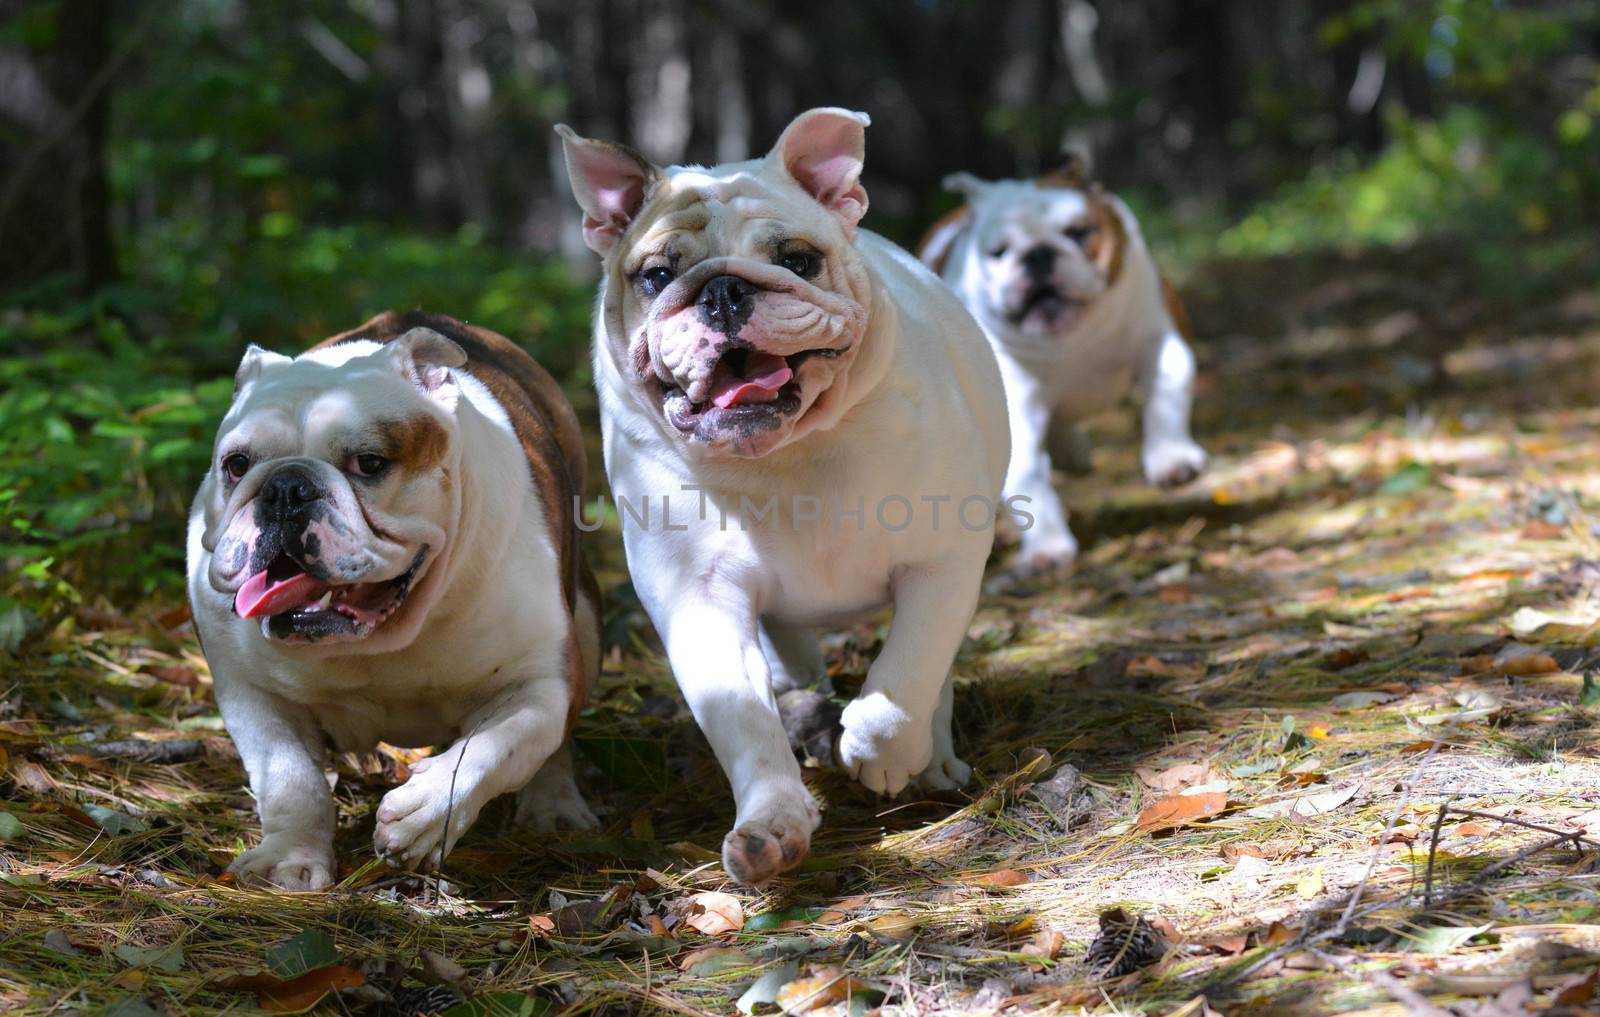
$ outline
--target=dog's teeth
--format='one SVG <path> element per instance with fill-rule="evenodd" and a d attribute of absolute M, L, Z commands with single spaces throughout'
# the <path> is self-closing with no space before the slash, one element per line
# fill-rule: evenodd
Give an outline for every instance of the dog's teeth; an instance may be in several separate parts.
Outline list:
<path fill-rule="evenodd" d="M 324 594 L 315 604 L 316 610 L 326 610 L 332 599 L 333 595 L 333 591 L 330 587 Z"/>

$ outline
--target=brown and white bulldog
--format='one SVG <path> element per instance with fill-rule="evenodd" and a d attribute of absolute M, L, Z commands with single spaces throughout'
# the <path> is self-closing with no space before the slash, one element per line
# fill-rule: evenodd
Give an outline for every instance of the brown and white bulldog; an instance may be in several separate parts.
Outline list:
<path fill-rule="evenodd" d="M 218 432 L 212 463 L 190 511 L 187 582 L 197 630 L 213 674 L 216 699 L 248 773 L 262 822 L 263 840 L 231 866 L 241 879 L 310 890 L 332 883 L 335 808 L 323 770 L 327 746 L 364 751 L 381 741 L 410 746 L 455 744 L 411 766 L 412 776 L 380 802 L 373 840 L 378 854 L 407 867 L 436 866 L 492 797 L 521 788 L 518 819 L 537 827 L 595 824 L 574 783 L 565 736 L 598 671 L 598 592 L 579 546 L 573 511 L 584 484 L 585 456 L 576 417 L 552 378 L 525 353 L 495 333 L 434 314 L 390 312 L 293 358 L 250 347 L 237 370 L 235 399 Z"/>
<path fill-rule="evenodd" d="M 862 183 L 865 115 L 819 108 L 796 117 L 767 156 L 730 165 L 656 167 L 628 148 L 563 132 L 573 189 L 584 213 L 586 241 L 604 260 L 593 342 L 607 472 L 619 506 L 631 578 L 666 647 L 672 670 L 732 785 L 738 817 L 723 843 L 724 866 L 741 881 L 759 885 L 804 859 L 820 812 L 803 782 L 777 711 L 774 693 L 822 681 L 822 659 L 813 630 L 894 607 L 893 625 L 857 699 L 843 711 L 838 760 L 869 788 L 892 795 L 915 781 L 926 787 L 957 787 L 971 774 L 951 743 L 951 664 L 971 617 L 990 545 L 1008 448 L 1003 394 L 992 354 L 978 327 L 949 290 L 908 253 L 858 226 L 868 204 Z"/>
<path fill-rule="evenodd" d="M 1144 401 L 1142 464 L 1148 482 L 1166 488 L 1190 482 L 1206 468 L 1208 456 L 1190 435 L 1189 424 L 1195 361 L 1186 339 L 1188 323 L 1175 292 L 1165 283 L 1128 207 L 1114 195 L 1085 180 L 1080 163 L 1038 180 L 983 181 L 964 172 L 947 177 L 944 186 L 964 195 L 967 202 L 933 226 L 918 254 L 953 287 L 986 333 L 998 359 L 1006 391 L 1013 441 L 1005 495 L 1025 500 L 1033 522 L 1023 528 L 1016 572 L 1026 574 L 1070 566 L 1078 548 L 1051 480 L 1053 450 L 1074 473 L 1087 471 L 1088 451 L 1077 425 L 1137 392 Z"/>

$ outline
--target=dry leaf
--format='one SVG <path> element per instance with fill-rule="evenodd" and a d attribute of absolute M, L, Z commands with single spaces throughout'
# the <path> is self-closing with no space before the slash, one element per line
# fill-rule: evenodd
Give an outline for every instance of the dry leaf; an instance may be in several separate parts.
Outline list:
<path fill-rule="evenodd" d="M 1546 653 L 1530 651 L 1525 648 L 1520 647 L 1503 651 L 1494 660 L 1494 669 L 1508 676 L 1522 676 L 1552 673 L 1560 671 L 1560 666 L 1552 656 Z"/>
<path fill-rule="evenodd" d="M 1228 807 L 1228 795 L 1222 792 L 1210 792 L 1192 795 L 1179 795 L 1161 799 L 1146 807 L 1140 814 L 1136 822 L 1136 828 L 1141 832 L 1149 832 L 1184 825 L 1220 813 Z"/>
<path fill-rule="evenodd" d="M 793 980 L 778 990 L 776 1001 L 785 1013 L 794 1014 L 808 1013 L 866 991 L 868 987 L 846 974 L 842 967 L 829 965 L 810 969 L 810 974 Z"/>
<path fill-rule="evenodd" d="M 1341 785 L 1337 785 L 1325 791 L 1288 797 L 1248 809 L 1243 814 L 1251 818 L 1282 818 L 1306 820 L 1332 812 L 1352 799 L 1364 786 L 1360 781 L 1354 781 Z"/>
<path fill-rule="evenodd" d="M 739 931 L 744 927 L 745 917 L 743 906 L 737 897 L 720 891 L 706 891 L 692 895 L 690 913 L 684 920 L 685 924 L 706 935 L 713 936 Z"/>
<path fill-rule="evenodd" d="M 1324 870 L 1323 866 L 1317 866 L 1309 872 L 1302 875 L 1298 880 L 1296 886 L 1297 895 L 1303 899 L 1310 900 L 1322 893 L 1324 886 Z"/>
<path fill-rule="evenodd" d="M 1300 934 L 1298 930 L 1279 921 L 1274 921 L 1260 939 L 1260 945 L 1268 947 L 1276 947 L 1284 943 L 1290 942 Z"/>
<path fill-rule="evenodd" d="M 921 916 L 902 911 L 890 911 L 868 918 L 865 924 L 875 932 L 894 938 L 904 938 L 915 932 L 926 920 Z"/>
<path fill-rule="evenodd" d="M 18 785 L 38 795 L 54 795 L 58 789 L 57 784 L 44 768 L 38 764 L 30 761 L 18 761 L 11 764 L 10 777 Z"/>
<path fill-rule="evenodd" d="M 1245 952 L 1249 947 L 1249 936 L 1246 932 L 1216 937 L 1198 942 L 1196 946 L 1203 950 L 1223 956 L 1236 956 Z"/>
<path fill-rule="evenodd" d="M 1036 933 L 1030 942 L 1024 945 L 1018 952 L 1025 955 L 1038 957 L 1043 961 L 1055 960 L 1059 956 L 1065 941 L 1064 935 L 1060 931 L 1046 929 Z M 1044 967 L 1043 963 L 1031 966 L 1040 969 Z"/>
<path fill-rule="evenodd" d="M 970 882 L 979 885 L 998 887 L 1012 887 L 1027 884 L 1030 880 L 1028 875 L 1016 869 L 1005 869 L 994 872 L 977 876 L 971 878 Z"/>
<path fill-rule="evenodd" d="M 1146 786 L 1158 791 L 1175 792 L 1188 788 L 1210 784 L 1225 780 L 1225 776 L 1206 764 L 1195 762 L 1178 763 L 1161 771 L 1145 767 L 1136 768 L 1135 773 Z"/>
<path fill-rule="evenodd" d="M 357 987 L 365 983 L 366 977 L 363 973 L 341 965 L 334 965 L 316 970 L 291 980 L 260 989 L 259 996 L 262 1008 L 270 1012 L 291 1013 L 308 1009 L 333 992 Z"/>
<path fill-rule="evenodd" d="M 1585 976 L 1581 976 L 1564 984 L 1553 996 L 1552 1003 L 1556 1005 L 1579 1006 L 1592 1002 L 1596 994 L 1597 982 L 1600 978 L 1600 967 Z"/>
<path fill-rule="evenodd" d="M 528 921 L 530 931 L 536 936 L 546 936 L 553 935 L 556 930 L 556 924 L 550 915 L 531 915 Z"/>
<path fill-rule="evenodd" d="M 701 977 L 709 977 L 732 969 L 748 967 L 756 963 L 751 956 L 738 949 L 720 946 L 697 949 L 678 955 L 674 960 L 678 967 L 688 973 Z"/>

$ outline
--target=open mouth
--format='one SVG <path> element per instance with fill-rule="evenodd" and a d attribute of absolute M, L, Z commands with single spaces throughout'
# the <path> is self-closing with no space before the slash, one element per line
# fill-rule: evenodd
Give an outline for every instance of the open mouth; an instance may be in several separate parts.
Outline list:
<path fill-rule="evenodd" d="M 1021 303 L 1011 316 L 1013 323 L 1019 324 L 1032 316 L 1046 325 L 1055 326 L 1063 324 L 1081 308 L 1082 302 L 1067 296 L 1050 284 L 1041 284 L 1032 287 L 1026 292 Z"/>
<path fill-rule="evenodd" d="M 845 349 L 819 348 L 782 356 L 757 350 L 747 346 L 733 346 L 724 352 L 715 366 L 707 398 L 699 402 L 691 402 L 680 386 L 664 385 L 664 404 L 669 421 L 682 432 L 704 434 L 705 430 L 731 426 L 747 429 L 776 426 L 780 418 L 799 410 L 801 390 L 797 377 L 800 366 L 810 357 L 837 358 Z"/>
<path fill-rule="evenodd" d="M 386 581 L 332 585 L 312 575 L 290 555 L 281 552 L 264 570 L 249 577 L 235 595 L 234 610 L 242 618 L 261 618 L 263 631 L 269 638 L 314 640 L 334 636 L 358 637 L 367 635 L 388 620 L 401 606 L 428 551 L 426 544 L 418 553 L 411 566 L 402 575 Z"/>

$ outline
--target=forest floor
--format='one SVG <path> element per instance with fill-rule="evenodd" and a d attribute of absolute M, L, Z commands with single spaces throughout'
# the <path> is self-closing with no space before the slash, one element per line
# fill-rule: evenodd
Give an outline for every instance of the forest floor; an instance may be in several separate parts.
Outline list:
<path fill-rule="evenodd" d="M 372 811 L 411 757 L 401 752 L 338 760 L 342 883 L 331 893 L 281 894 L 236 888 L 223 868 L 258 833 L 241 769 L 213 706 L 205 665 L 177 601 L 80 612 L 6 667 L 0 697 L 0 1008 L 13 1012 L 201 1013 L 237 1009 L 535 1014 L 583 1011 L 905 1013 L 1032 1011 L 1171 1014 L 1500 1014 L 1592 1012 L 1600 969 L 1600 694 L 1585 677 L 1600 666 L 1600 444 L 1600 303 L 1591 287 L 1509 310 L 1476 296 L 1446 250 L 1206 265 L 1186 287 L 1204 341 L 1196 429 L 1215 467 L 1191 488 L 1166 496 L 1138 482 L 1132 414 L 1108 418 L 1097 431 L 1097 473 L 1065 482 L 1084 553 L 1075 575 L 1054 585 L 984 599 L 958 662 L 957 746 L 978 772 L 964 795 L 882 802 L 831 770 L 806 771 L 825 818 L 804 867 L 763 892 L 732 886 L 714 855 L 732 815 L 727 787 L 626 596 L 613 532 L 597 554 L 613 603 L 602 692 L 579 726 L 586 788 L 606 827 L 598 833 L 532 837 L 511 829 L 509 807 L 490 808 L 435 880 L 396 875 L 371 857 Z M 859 681 L 883 628 L 866 625 L 828 637 L 830 675 L 841 690 Z"/>

